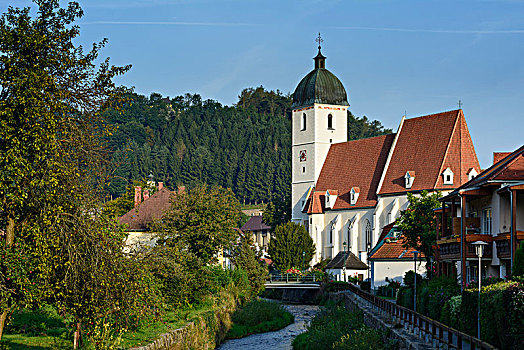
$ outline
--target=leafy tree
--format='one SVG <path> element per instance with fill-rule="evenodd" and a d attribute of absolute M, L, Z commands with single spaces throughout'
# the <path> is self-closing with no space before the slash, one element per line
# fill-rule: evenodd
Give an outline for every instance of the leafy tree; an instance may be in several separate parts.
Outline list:
<path fill-rule="evenodd" d="M 312 238 L 311 238 L 303 225 L 298 224 L 291 222 L 289 222 L 276 227 L 274 234 L 271 238 L 268 245 L 268 253 L 271 258 L 277 267 L 282 271 L 286 270 L 293 267 L 297 267 L 304 268 L 305 266 L 309 266 L 315 252 L 315 247 Z"/>
<path fill-rule="evenodd" d="M 404 247 L 410 249 L 415 249 L 423 253 L 426 259 L 428 274 L 431 270 L 430 266 L 431 259 L 434 255 L 433 247 L 436 243 L 436 227 L 438 220 L 433 210 L 441 206 L 438 199 L 442 196 L 439 191 L 431 193 L 424 191 L 419 196 L 409 193 L 407 195 L 409 203 L 409 207 L 402 212 L 398 220 L 398 226 L 405 238 Z"/>
<path fill-rule="evenodd" d="M 271 231 L 274 232 L 275 228 L 280 225 L 291 220 L 291 199 L 288 191 L 284 199 L 274 198 L 267 206 L 263 214 L 263 220 L 267 225 L 271 226 Z"/>
<path fill-rule="evenodd" d="M 261 258 L 261 254 L 257 250 L 253 242 L 252 235 L 250 234 L 245 234 L 239 230 L 239 238 L 237 244 L 232 247 L 230 257 L 234 267 L 243 269 L 247 272 L 253 295 L 258 295 L 264 288 L 264 284 L 266 280 L 268 272 L 266 266 L 262 265 L 260 258 Z"/>
<path fill-rule="evenodd" d="M 98 68 L 94 63 L 106 40 L 94 45 L 87 54 L 72 41 L 79 35 L 79 28 L 72 23 L 83 14 L 79 5 L 73 1 L 65 8 L 60 8 L 58 0 L 34 0 L 38 8 L 33 19 L 29 8 L 9 8 L 0 19 L 0 226 L 6 232 L 0 238 L 0 338 L 9 312 L 18 307 L 37 305 L 51 298 L 67 305 L 67 313 L 76 314 L 87 305 L 64 302 L 80 290 L 81 285 L 73 284 L 57 293 L 59 270 L 65 266 L 79 273 L 83 268 L 93 269 L 93 265 L 81 266 L 70 254 L 83 247 L 87 251 L 97 251 L 101 244 L 81 236 L 90 232 L 80 229 L 93 220 L 91 214 L 96 212 L 90 200 L 92 191 L 103 177 L 105 172 L 100 137 L 109 134 L 100 117 L 100 111 L 106 108 L 118 91 L 112 80 L 117 75 L 124 73 L 129 67 L 113 67 L 105 59 Z M 103 295 L 106 287 L 99 284 L 100 289 L 92 293 Z M 66 239 L 73 236 L 80 241 Z M 106 273 L 111 265 L 105 265 Z"/>
<path fill-rule="evenodd" d="M 195 187 L 189 191 L 180 191 L 173 196 L 171 205 L 162 218 L 153 225 L 154 231 L 158 233 L 159 243 L 171 246 L 180 246 L 200 259 L 203 265 L 216 262 L 218 253 L 223 249 L 230 249 L 236 237 L 235 228 L 240 219 L 240 205 L 231 190 L 218 187 L 210 187 L 204 185 Z"/>
<path fill-rule="evenodd" d="M 516 251 L 515 250 L 514 263 L 512 275 L 515 276 L 524 276 L 524 242 L 521 242 L 520 245 Z"/>

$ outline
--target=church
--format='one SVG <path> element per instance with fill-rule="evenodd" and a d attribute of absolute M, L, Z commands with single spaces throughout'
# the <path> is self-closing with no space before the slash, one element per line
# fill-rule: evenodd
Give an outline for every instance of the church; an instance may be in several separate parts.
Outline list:
<path fill-rule="evenodd" d="M 304 225 L 315 243 L 316 251 L 312 264 L 316 263 L 322 259 L 332 259 L 345 250 L 350 252 L 363 263 L 369 264 L 368 257 L 378 242 L 384 227 L 393 223 L 408 206 L 407 192 L 417 194 L 424 190 L 449 193 L 477 175 L 481 171 L 462 109 L 406 119 L 405 115 L 401 120 L 396 133 L 348 142 L 347 118 L 349 105 L 346 91 L 340 80 L 326 68 L 326 57 L 322 55 L 320 44 L 317 55 L 314 59 L 314 69 L 303 78 L 294 91 L 292 109 L 292 221 Z M 364 278 L 373 278 L 366 270 Z"/>

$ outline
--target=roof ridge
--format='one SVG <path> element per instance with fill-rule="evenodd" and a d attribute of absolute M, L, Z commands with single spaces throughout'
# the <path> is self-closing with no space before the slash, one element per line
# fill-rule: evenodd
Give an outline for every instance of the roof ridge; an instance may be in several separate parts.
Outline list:
<path fill-rule="evenodd" d="M 460 112 L 462 110 L 458 110 L 459 112 L 457 114 L 454 125 L 450 134 L 447 146 L 441 161 L 438 173 L 436 174 L 434 188 L 437 188 L 438 183 L 440 174 L 443 172 L 443 169 L 445 161 L 448 155 L 448 153 L 452 143 L 453 137 L 455 134 L 458 123 L 459 122 L 461 113 Z M 462 158 L 462 150 L 460 146 L 460 157 L 458 158 Z M 460 142 L 462 142 L 462 135 L 460 135 Z M 461 171 L 461 166 L 459 166 L 459 171 Z"/>

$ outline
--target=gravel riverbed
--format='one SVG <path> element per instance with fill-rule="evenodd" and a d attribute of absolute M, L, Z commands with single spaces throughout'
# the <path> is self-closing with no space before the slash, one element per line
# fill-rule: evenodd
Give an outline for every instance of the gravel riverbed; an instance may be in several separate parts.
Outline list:
<path fill-rule="evenodd" d="M 292 342 L 295 337 L 306 330 L 306 326 L 318 311 L 320 306 L 314 305 L 285 305 L 286 309 L 295 316 L 295 322 L 292 324 L 278 331 L 251 335 L 245 338 L 228 340 L 221 344 L 217 349 L 222 350 L 246 349 L 251 350 L 282 349 L 292 349 Z"/>

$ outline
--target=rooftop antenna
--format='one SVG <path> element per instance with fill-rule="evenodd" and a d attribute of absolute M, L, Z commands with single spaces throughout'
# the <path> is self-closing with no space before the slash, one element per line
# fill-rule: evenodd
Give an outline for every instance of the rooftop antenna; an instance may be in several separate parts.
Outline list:
<path fill-rule="evenodd" d="M 461 100 L 459 99 L 457 104 L 459 108 L 460 110 L 463 104 Z"/>

